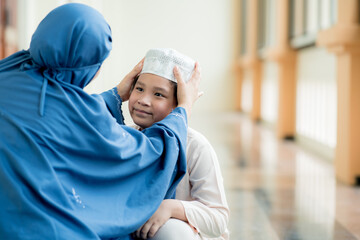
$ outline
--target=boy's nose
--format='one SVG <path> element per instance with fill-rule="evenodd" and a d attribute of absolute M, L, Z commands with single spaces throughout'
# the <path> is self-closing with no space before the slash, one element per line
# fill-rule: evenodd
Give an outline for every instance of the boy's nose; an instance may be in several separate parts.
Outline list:
<path fill-rule="evenodd" d="M 146 95 L 141 96 L 138 100 L 138 103 L 142 105 L 149 106 L 151 102 L 150 97 Z"/>

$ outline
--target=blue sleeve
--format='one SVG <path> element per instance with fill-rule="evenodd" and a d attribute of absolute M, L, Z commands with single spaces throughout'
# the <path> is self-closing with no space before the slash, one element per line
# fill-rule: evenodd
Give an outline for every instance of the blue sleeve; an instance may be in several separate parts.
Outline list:
<path fill-rule="evenodd" d="M 122 103 L 122 98 L 118 95 L 117 88 L 115 87 L 111 89 L 100 94 L 100 95 L 104 100 L 107 107 L 111 114 L 116 120 L 119 124 L 124 125 L 124 119 L 121 107 Z"/>
<path fill-rule="evenodd" d="M 172 157 L 173 158 L 183 159 L 178 161 L 176 165 L 171 178 L 171 184 L 169 187 L 165 196 L 165 199 L 170 199 L 175 197 L 176 188 L 179 183 L 186 172 L 186 155 L 187 133 L 187 129 L 188 125 L 187 120 L 187 115 L 185 109 L 181 107 L 177 107 L 165 118 L 159 122 L 155 123 L 150 127 L 145 129 L 142 131 L 148 138 L 152 140 L 152 145 L 153 143 L 156 149 L 161 149 L 163 145 L 167 146 L 166 139 L 163 135 L 163 141 L 158 142 L 158 146 L 156 148 L 156 142 L 159 136 L 158 131 L 160 129 L 166 129 L 169 134 L 174 134 L 178 139 L 178 151 L 174 152 L 180 156 Z M 174 149 L 165 148 L 168 151 L 165 151 L 164 156 L 173 151 Z M 153 137 L 156 136 L 156 139 Z"/>

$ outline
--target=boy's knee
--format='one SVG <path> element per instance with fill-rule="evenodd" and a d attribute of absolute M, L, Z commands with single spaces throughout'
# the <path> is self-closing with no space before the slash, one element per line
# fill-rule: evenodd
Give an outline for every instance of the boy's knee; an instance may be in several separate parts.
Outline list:
<path fill-rule="evenodd" d="M 150 239 L 153 240 L 174 240 L 193 239 L 198 239 L 198 235 L 188 224 L 183 221 L 176 219 L 169 219 L 157 232 L 153 238 Z"/>

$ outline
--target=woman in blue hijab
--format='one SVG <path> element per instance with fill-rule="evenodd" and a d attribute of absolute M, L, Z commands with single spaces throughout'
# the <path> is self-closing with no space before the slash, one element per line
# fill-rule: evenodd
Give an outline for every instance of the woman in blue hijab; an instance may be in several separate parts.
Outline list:
<path fill-rule="evenodd" d="M 39 25 L 32 38 L 29 50 L 18 52 L 0 62 L 0 239 L 130 239 L 130 234 L 141 226 L 155 211 L 163 199 L 173 196 L 175 187 L 186 170 L 185 152 L 187 129 L 186 113 L 197 98 L 197 90 L 200 78 L 197 68 L 190 84 L 179 84 L 179 106 L 165 119 L 142 132 L 122 125 L 121 102 L 127 100 L 127 94 L 134 77 L 141 71 L 141 65 L 134 69 L 118 87 L 99 95 L 89 95 L 83 89 L 94 77 L 111 50 L 112 37 L 110 28 L 100 13 L 88 6 L 80 4 L 66 4 L 51 11 Z"/>

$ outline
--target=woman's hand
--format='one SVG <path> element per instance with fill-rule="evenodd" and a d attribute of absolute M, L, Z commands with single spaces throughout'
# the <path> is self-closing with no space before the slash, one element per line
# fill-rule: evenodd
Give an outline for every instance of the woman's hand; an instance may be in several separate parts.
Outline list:
<path fill-rule="evenodd" d="M 173 199 L 165 199 L 167 200 L 163 200 L 160 206 L 150 219 L 142 226 L 135 232 L 133 234 L 135 238 L 141 239 L 145 239 L 153 237 L 162 225 L 163 226 L 171 217 L 176 218 L 185 221 L 187 221 L 184 208 L 181 202 L 177 200 Z"/>
<path fill-rule="evenodd" d="M 117 85 L 117 89 L 118 93 L 122 100 L 124 102 L 128 100 L 130 96 L 131 90 L 132 87 L 135 79 L 140 73 L 142 69 L 144 61 L 144 57 L 132 70 L 131 72 L 127 74 L 121 82 Z"/>
<path fill-rule="evenodd" d="M 176 79 L 178 84 L 177 89 L 178 107 L 183 107 L 186 111 L 189 118 L 191 114 L 191 110 L 194 103 L 203 93 L 199 91 L 199 86 L 201 78 L 200 68 L 198 62 L 197 63 L 196 61 L 194 70 L 192 75 L 190 79 L 187 83 L 184 82 L 182 78 L 178 68 L 176 66 L 174 69 L 174 75 Z"/>

